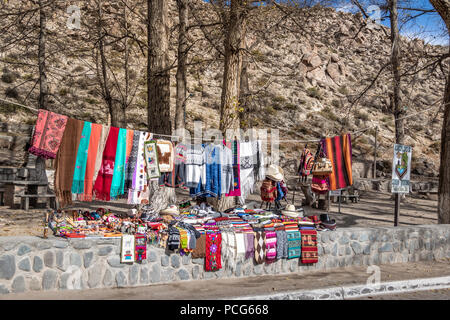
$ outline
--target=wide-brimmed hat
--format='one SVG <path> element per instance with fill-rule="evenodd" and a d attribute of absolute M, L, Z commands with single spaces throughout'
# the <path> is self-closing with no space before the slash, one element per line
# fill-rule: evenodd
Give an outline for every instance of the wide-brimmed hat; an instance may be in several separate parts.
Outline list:
<path fill-rule="evenodd" d="M 336 229 L 336 223 L 335 219 L 331 219 L 329 215 L 327 214 L 321 214 L 320 217 L 321 223 L 320 223 L 322 227 L 332 230 Z"/>
<path fill-rule="evenodd" d="M 160 214 L 164 215 L 176 215 L 180 213 L 177 206 L 175 205 L 169 205 L 168 207 L 160 211 Z"/>
<path fill-rule="evenodd" d="M 283 174 L 284 173 L 282 168 L 278 166 L 274 165 L 270 165 L 267 170 L 266 173 L 266 177 L 267 177 L 272 180 L 276 181 L 280 181 L 284 179 Z"/>
<path fill-rule="evenodd" d="M 284 210 L 281 210 L 282 215 L 283 215 L 294 218 L 301 217 L 303 216 L 303 210 L 296 210 L 294 205 L 290 204 L 288 204 Z"/>

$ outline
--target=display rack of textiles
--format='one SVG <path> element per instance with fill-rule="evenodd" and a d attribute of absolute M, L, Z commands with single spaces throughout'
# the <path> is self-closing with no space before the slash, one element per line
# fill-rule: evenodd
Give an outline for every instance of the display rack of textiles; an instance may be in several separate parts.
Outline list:
<path fill-rule="evenodd" d="M 264 178 L 265 158 L 260 140 L 246 141 L 223 141 L 218 144 L 209 143 L 186 145 L 182 142 L 176 143 L 160 137 L 171 137 L 135 130 L 107 126 L 74 119 L 45 110 L 39 110 L 38 118 L 31 145 L 28 151 L 33 154 L 54 160 L 55 174 L 54 189 L 61 209 L 73 204 L 73 200 L 84 201 L 100 200 L 108 201 L 120 198 L 128 198 L 128 204 L 137 205 L 148 203 L 150 181 L 158 181 L 160 186 L 188 189 L 192 197 L 211 197 L 238 196 L 242 204 L 254 188 L 256 183 Z"/>
<path fill-rule="evenodd" d="M 232 208 L 222 212 L 218 212 L 205 202 L 190 201 L 177 205 L 172 205 L 158 213 L 152 213 L 147 205 L 138 210 L 130 210 L 126 213 L 119 214 L 100 208 L 92 212 L 76 210 L 58 211 L 52 212 L 48 218 L 48 226 L 55 236 L 70 238 L 105 238 L 116 237 L 134 244 L 130 250 L 137 253 L 131 258 L 128 254 L 128 262 L 139 262 L 146 258 L 146 251 L 158 247 L 180 255 L 190 255 L 194 258 L 204 258 L 205 271 L 215 271 L 222 268 L 222 257 L 254 259 L 255 263 L 271 263 L 280 259 L 299 259 L 305 263 L 313 263 L 318 262 L 316 232 L 333 231 L 337 224 L 326 215 L 304 217 L 299 215 L 294 218 L 292 211 L 301 212 L 301 209 L 289 208 L 278 213 L 261 209 L 247 209 L 243 207 Z"/>

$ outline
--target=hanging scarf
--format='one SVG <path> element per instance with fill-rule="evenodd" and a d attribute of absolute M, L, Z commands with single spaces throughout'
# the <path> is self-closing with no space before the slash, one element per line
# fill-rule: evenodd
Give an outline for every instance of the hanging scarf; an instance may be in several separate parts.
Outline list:
<path fill-rule="evenodd" d="M 145 157 L 145 162 L 147 175 L 147 179 L 150 180 L 152 179 L 159 178 L 160 174 L 158 162 L 156 145 L 156 141 L 152 140 L 151 141 L 147 141 L 144 143 Z"/>
<path fill-rule="evenodd" d="M 79 144 L 74 172 L 72 187 L 72 193 L 76 194 L 80 194 L 84 193 L 84 183 L 88 153 L 91 132 L 91 128 L 92 122 L 84 122 L 84 125 Z"/>
<path fill-rule="evenodd" d="M 94 192 L 97 199 L 101 200 L 110 201 L 110 196 L 111 186 L 113 177 L 115 160 L 116 154 L 118 137 L 120 128 L 115 127 L 111 127 L 109 133 L 105 146 L 102 157 L 102 162 L 94 187 Z"/>
<path fill-rule="evenodd" d="M 128 159 L 127 166 L 125 182 L 125 189 L 133 189 L 133 185 L 132 185 L 138 157 L 139 145 L 140 135 L 140 131 L 135 130 L 133 133 L 133 140 L 132 145 Z"/>
<path fill-rule="evenodd" d="M 32 144 L 28 151 L 30 153 L 46 159 L 53 159 L 55 158 L 61 143 L 67 122 L 68 117 L 45 110 L 39 109 L 37 120 L 32 140 Z"/>
<path fill-rule="evenodd" d="M 246 251 L 245 258 L 246 259 L 252 258 L 254 255 L 254 233 L 252 232 L 250 233 L 246 233 L 244 238 L 245 242 Z"/>
<path fill-rule="evenodd" d="M 288 259 L 299 258 L 300 258 L 301 254 L 301 236 L 300 231 L 287 231 L 288 249 Z"/>
<path fill-rule="evenodd" d="M 245 201 L 248 195 L 253 192 L 254 188 L 255 180 L 253 172 L 253 155 L 252 142 L 240 142 L 240 175 L 241 195 L 239 198 L 241 205 L 245 204 Z"/>
<path fill-rule="evenodd" d="M 264 232 L 262 231 L 255 231 L 254 234 L 255 260 L 256 263 L 259 264 L 263 263 L 265 260 L 265 251 Z"/>
<path fill-rule="evenodd" d="M 275 231 L 266 231 L 265 233 L 264 242 L 265 240 L 266 253 L 265 251 L 266 260 L 268 263 L 273 262 L 276 258 L 277 254 L 276 249 L 277 242 L 276 233 Z"/>
<path fill-rule="evenodd" d="M 103 156 L 102 158 L 103 154 L 105 148 L 107 139 L 109 135 L 110 130 L 111 126 L 103 126 L 102 129 L 98 146 L 96 159 L 94 169 L 94 175 L 92 181 L 95 182 L 102 164 Z"/>
<path fill-rule="evenodd" d="M 128 194 L 128 204 L 140 204 L 139 193 L 142 192 L 147 184 L 147 176 L 145 170 L 145 154 L 144 145 L 149 133 L 144 132 L 139 132 L 139 139 L 137 155 L 137 159 L 135 169 L 133 174 L 132 187 Z"/>
<path fill-rule="evenodd" d="M 116 152 L 113 175 L 110 192 L 110 198 L 115 199 L 120 195 L 124 194 L 125 170 L 126 146 L 126 142 L 127 130 L 120 127 L 118 136 Z"/>
<path fill-rule="evenodd" d="M 128 161 L 131 151 L 133 144 L 134 135 L 134 131 L 129 129 L 127 129 L 126 138 L 126 159 L 125 161 L 127 165 Z"/>
<path fill-rule="evenodd" d="M 238 140 L 235 140 L 231 142 L 229 140 L 227 143 L 227 147 L 228 147 L 232 150 L 233 164 L 232 166 L 233 170 L 233 190 L 226 194 L 226 196 L 240 196 L 241 194 L 240 181 L 240 144 Z"/>
<path fill-rule="evenodd" d="M 102 125 L 93 123 L 91 126 L 91 131 L 88 151 L 86 165 L 86 169 L 84 181 L 84 192 L 79 198 L 80 200 L 85 201 L 92 201 L 92 193 L 94 181 L 93 179 L 94 173 L 95 164 L 102 130 Z"/>
<path fill-rule="evenodd" d="M 302 246 L 301 253 L 301 262 L 305 264 L 312 263 L 317 263 L 318 261 L 317 235 L 317 231 L 315 230 L 300 230 L 301 236 L 301 248 Z"/>
<path fill-rule="evenodd" d="M 68 205 L 72 204 L 72 195 L 71 191 L 77 153 L 83 127 L 84 123 L 81 121 L 74 119 L 68 118 L 64 133 L 55 161 L 55 177 L 54 179 L 55 193 L 58 198 L 60 207 L 63 208 Z"/>
<path fill-rule="evenodd" d="M 205 271 L 214 271 L 218 270 L 222 268 L 221 261 L 221 246 L 222 238 L 221 233 L 217 232 L 207 232 L 206 237 L 206 246 L 205 267 Z"/>
<path fill-rule="evenodd" d="M 265 179 L 264 158 L 262 150 L 262 144 L 261 140 L 256 140 L 251 142 L 253 159 L 253 171 L 255 182 L 257 181 L 261 181 Z"/>

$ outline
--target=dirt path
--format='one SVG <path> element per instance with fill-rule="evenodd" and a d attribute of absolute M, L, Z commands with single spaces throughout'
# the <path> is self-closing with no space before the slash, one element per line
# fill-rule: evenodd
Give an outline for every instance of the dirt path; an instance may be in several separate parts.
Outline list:
<path fill-rule="evenodd" d="M 393 226 L 394 202 L 390 198 L 390 194 L 373 192 L 366 192 L 361 195 L 360 202 L 354 203 L 341 204 L 341 214 L 338 213 L 338 203 L 331 204 L 330 214 L 332 219 L 336 219 L 338 228 L 349 227 L 388 226 Z M 6 207 L 0 207 L 0 236 L 34 235 L 38 236 L 42 235 L 43 217 L 46 210 L 40 209 L 32 209 L 27 212 L 20 210 L 13 210 Z M 405 203 L 401 203 L 400 225 L 410 225 L 433 224 L 437 224 L 437 201 L 422 199 L 408 197 Z M 125 212 L 130 208 L 125 199 L 116 201 L 106 202 L 95 201 L 91 203 L 79 202 L 74 204 L 71 208 L 75 209 L 90 210 L 95 210 L 101 207 L 110 209 L 114 212 Z M 260 202 L 260 198 L 258 194 L 252 194 L 248 200 L 249 202 L 256 201 L 259 207 Z M 300 207 L 301 201 L 301 196 L 297 191 L 295 197 L 295 205 Z M 316 210 L 314 211 L 307 211 L 307 214 L 319 214 L 325 212 Z M 288 196 L 288 200 L 292 202 L 292 192 Z M 184 193 L 183 198 L 188 196 Z"/>

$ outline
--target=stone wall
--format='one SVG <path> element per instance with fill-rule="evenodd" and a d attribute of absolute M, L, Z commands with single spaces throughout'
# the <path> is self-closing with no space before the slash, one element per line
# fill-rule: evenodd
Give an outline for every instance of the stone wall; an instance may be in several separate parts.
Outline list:
<path fill-rule="evenodd" d="M 222 248 L 222 269 L 215 272 L 204 272 L 204 260 L 167 252 L 163 249 L 148 245 L 147 260 L 140 264 L 120 264 L 120 239 L 75 239 L 67 240 L 58 238 L 42 239 L 35 237 L 0 237 L 0 294 L 28 291 L 126 287 L 131 286 L 140 286 L 178 281 L 224 278 L 231 277 L 247 277 L 271 274 L 282 274 L 308 272 L 310 270 L 329 270 L 339 267 L 399 263 L 413 261 L 431 260 L 450 258 L 450 225 L 424 225 L 407 227 L 344 228 L 333 232 L 318 232 L 319 263 L 311 265 L 302 265 L 299 259 L 287 260 L 279 260 L 270 264 L 255 265 L 253 259 L 246 260 L 242 257 L 234 258 L 230 256 L 226 247 Z"/>

